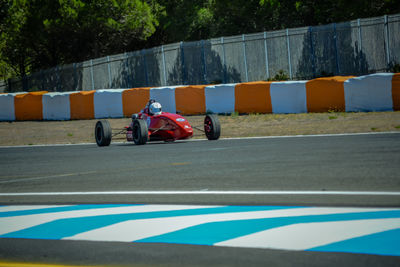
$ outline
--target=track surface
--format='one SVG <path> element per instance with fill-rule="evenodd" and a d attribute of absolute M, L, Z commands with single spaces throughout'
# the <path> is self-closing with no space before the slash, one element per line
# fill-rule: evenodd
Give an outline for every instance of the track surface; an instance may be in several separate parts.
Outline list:
<path fill-rule="evenodd" d="M 0 148 L 0 202 L 6 205 L 15 204 L 129 203 L 159 203 L 217 205 L 282 205 L 400 207 L 400 194 L 390 195 L 383 192 L 400 192 L 400 134 L 378 134 L 371 135 L 277 138 L 182 142 L 173 144 L 154 143 L 143 146 L 128 144 L 113 144 L 109 147 L 99 148 L 94 145 Z M 130 244 L 76 241 L 52 241 L 21 239 L 0 239 L 0 256 L 13 259 L 32 260 L 65 261 L 83 263 L 133 263 L 158 264 L 167 262 L 173 265 L 210 264 L 243 265 L 242 263 L 294 265 L 324 265 L 328 262 L 333 265 L 399 264 L 399 257 L 353 254 L 309 252 L 294 252 L 275 250 L 196 246 L 188 245 Z M 75 193 L 71 195 L 11 195 L 7 193 L 70 192 L 95 192 L 109 193 L 89 195 Z M 218 194 L 219 191 L 292 191 L 279 194 Z M 214 194 L 157 194 L 153 191 L 194 191 L 199 192 L 218 191 Z M 325 192 L 325 194 L 293 194 L 293 191 L 311 191 Z M 333 191 L 353 192 L 345 195 L 329 194 Z M 152 194 L 134 194 L 138 191 L 152 191 Z M 130 191 L 130 194 L 114 194 L 115 191 Z M 85 257 L 75 251 L 86 250 Z M 118 251 L 118 261 L 115 256 L 111 251 Z M 382 192 L 374 196 L 366 192 Z"/>

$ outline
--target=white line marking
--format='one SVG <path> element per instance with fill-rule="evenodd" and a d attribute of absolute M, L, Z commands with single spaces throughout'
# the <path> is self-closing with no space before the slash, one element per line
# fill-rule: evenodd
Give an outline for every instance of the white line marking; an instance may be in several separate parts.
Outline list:
<path fill-rule="evenodd" d="M 270 136 L 250 137 L 237 137 L 225 138 L 221 138 L 221 140 L 225 140 L 252 139 L 267 139 L 284 138 L 288 138 L 317 137 L 326 137 L 345 136 L 349 136 L 368 135 L 372 135 L 393 134 L 400 134 L 400 132 L 396 131 L 391 131 L 387 132 L 374 132 L 354 133 L 350 133 L 330 134 L 320 134 L 300 135 L 296 135 L 276 136 Z"/>
<path fill-rule="evenodd" d="M 321 134 L 299 135 L 273 136 L 269 136 L 247 137 L 240 137 L 220 138 L 220 140 L 237 140 L 244 139 L 242 140 L 261 139 L 266 139 L 289 138 L 313 137 L 325 137 L 346 136 L 369 135 L 373 135 L 396 134 L 400 134 L 400 131 L 390 131 L 386 132 L 372 132 L 352 133 L 330 134 Z M 97 143 L 79 143 L 75 144 L 47 144 L 29 145 L 7 146 L 0 146 L 0 148 L 21 148 L 38 147 L 69 146 L 90 145 L 94 145 Z M 190 142 L 203 141 L 207 141 L 207 139 L 196 139 L 178 140 L 174 142 Z M 132 144 L 134 143 L 125 141 L 123 142 L 112 142 L 112 144 Z"/>
<path fill-rule="evenodd" d="M 241 247 L 262 248 L 284 249 L 293 250 L 305 250 L 324 245 L 344 240 L 385 231 L 395 229 L 400 227 L 400 218 L 392 218 L 388 219 L 373 219 L 329 222 L 315 223 L 302 223 L 271 229 L 221 242 L 213 245 L 220 246 Z"/>
<path fill-rule="evenodd" d="M 81 192 L 34 192 L 4 193 L 0 193 L 0 196 L 57 196 L 80 195 L 340 195 L 357 196 L 362 195 L 369 196 L 373 195 L 386 196 L 400 196 L 400 192 L 390 191 L 206 191 L 202 190 L 200 191 L 103 191 Z"/>

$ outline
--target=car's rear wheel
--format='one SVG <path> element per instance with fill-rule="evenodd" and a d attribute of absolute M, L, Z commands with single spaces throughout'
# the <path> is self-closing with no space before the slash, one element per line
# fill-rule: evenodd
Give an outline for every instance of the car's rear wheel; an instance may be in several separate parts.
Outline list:
<path fill-rule="evenodd" d="M 112 136 L 112 130 L 110 125 L 108 121 L 106 120 L 101 120 L 97 122 L 95 128 L 95 139 L 98 146 L 109 146 L 111 142 Z"/>
<path fill-rule="evenodd" d="M 133 123 L 133 141 L 134 141 L 136 145 L 141 145 L 146 144 L 146 143 L 148 140 L 148 129 L 147 124 L 144 120 L 140 119 L 136 119 Z"/>
<path fill-rule="evenodd" d="M 208 139 L 209 140 L 215 140 L 219 139 L 221 130 L 220 122 L 217 116 L 218 115 L 212 114 L 205 116 L 204 125 L 204 129 L 206 136 Z"/>

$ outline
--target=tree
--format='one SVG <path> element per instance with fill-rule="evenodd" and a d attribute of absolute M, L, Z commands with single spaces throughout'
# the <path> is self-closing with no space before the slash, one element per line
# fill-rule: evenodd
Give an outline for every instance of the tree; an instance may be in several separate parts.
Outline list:
<path fill-rule="evenodd" d="M 149 5 L 145 2 L 138 0 L 33 0 L 7 0 L 2 2 L 0 12 L 4 15 L 0 21 L 1 37 L 0 48 L 1 64 L 11 66 L 18 76 L 24 76 L 28 73 L 62 64 L 83 61 L 92 58 L 99 57 L 131 50 L 136 48 L 136 43 L 146 39 L 153 34 L 158 23 Z"/>
<path fill-rule="evenodd" d="M 265 31 L 277 30 L 294 27 L 311 26 L 387 14 L 400 13 L 400 6 L 397 0 L 328 0 L 324 1 L 312 0 L 172 0 L 0 0 L 0 78 L 8 78 L 15 75 L 22 76 L 38 70 L 75 62 L 80 62 L 90 59 L 182 41 L 190 41 Z"/>

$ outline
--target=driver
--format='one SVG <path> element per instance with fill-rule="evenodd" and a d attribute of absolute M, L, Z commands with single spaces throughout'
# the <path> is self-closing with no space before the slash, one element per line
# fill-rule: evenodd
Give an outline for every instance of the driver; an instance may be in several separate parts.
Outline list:
<path fill-rule="evenodd" d="M 155 101 L 156 100 L 150 99 L 146 108 L 145 111 L 147 111 L 148 114 L 152 116 L 155 115 L 160 115 L 162 112 L 162 107 L 160 103 Z"/>

